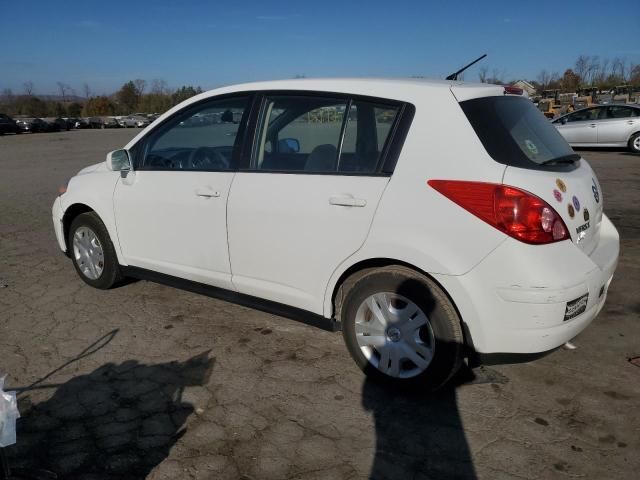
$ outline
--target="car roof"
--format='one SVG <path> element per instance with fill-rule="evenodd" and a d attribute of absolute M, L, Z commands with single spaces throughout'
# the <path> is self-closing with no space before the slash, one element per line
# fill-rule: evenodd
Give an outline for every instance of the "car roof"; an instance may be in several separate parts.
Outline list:
<path fill-rule="evenodd" d="M 454 93 L 457 100 L 461 101 L 472 98 L 504 94 L 503 86 L 488 84 L 446 80 L 435 80 L 419 78 L 395 78 L 356 77 L 352 78 L 309 78 L 262 81 L 223 86 L 194 96 L 175 106 L 160 116 L 155 122 L 160 122 L 189 105 L 212 97 L 227 94 L 256 91 L 308 91 L 313 92 L 358 95 L 415 103 L 429 100 L 430 94 Z M 127 144 L 126 148 L 131 148 L 145 133 L 144 129 Z"/>
<path fill-rule="evenodd" d="M 444 80 L 436 80 L 417 78 L 386 78 L 364 77 L 354 77 L 352 78 L 314 78 L 292 79 L 252 82 L 226 86 L 207 91 L 195 97 L 203 98 L 228 93 L 261 90 L 292 90 L 326 92 L 363 95 L 406 101 L 411 101 L 413 97 L 428 90 L 447 90 L 453 87 L 488 89 L 497 87 L 495 85 Z"/>

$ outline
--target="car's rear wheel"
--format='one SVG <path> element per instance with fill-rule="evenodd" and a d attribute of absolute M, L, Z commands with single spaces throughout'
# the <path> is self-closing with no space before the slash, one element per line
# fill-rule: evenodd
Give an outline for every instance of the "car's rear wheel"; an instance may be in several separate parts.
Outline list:
<path fill-rule="evenodd" d="M 88 212 L 79 215 L 72 221 L 69 231 L 68 246 L 75 269 L 82 280 L 93 287 L 101 289 L 108 289 L 121 280 L 120 270 L 115 251 L 105 226 L 95 212 Z"/>
<path fill-rule="evenodd" d="M 435 389 L 445 384 L 458 371 L 463 359 L 463 337 L 460 320 L 450 300 L 434 281 L 404 266 L 391 266 L 363 271 L 346 280 L 338 294 L 337 302 L 344 340 L 351 355 L 363 372 L 373 379 L 396 386 Z"/>
<path fill-rule="evenodd" d="M 635 153 L 640 153 L 640 132 L 636 132 L 638 133 L 633 134 L 630 139 L 628 145 L 630 150 Z"/>

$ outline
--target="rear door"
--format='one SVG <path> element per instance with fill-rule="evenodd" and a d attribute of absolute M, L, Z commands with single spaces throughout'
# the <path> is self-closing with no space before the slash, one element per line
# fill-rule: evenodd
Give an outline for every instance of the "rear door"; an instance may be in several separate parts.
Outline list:
<path fill-rule="evenodd" d="M 228 203 L 229 248 L 234 287 L 240 292 L 283 303 L 322 314 L 325 289 L 329 278 L 339 264 L 359 249 L 366 239 L 376 208 L 389 179 L 389 173 L 384 173 L 382 166 L 387 155 L 391 130 L 398 120 L 401 105 L 393 102 L 356 100 L 345 96 L 285 93 L 276 95 L 265 94 L 259 113 L 250 164 L 236 174 Z"/>
<path fill-rule="evenodd" d="M 598 123 L 598 143 L 607 144 L 612 144 L 625 145 L 633 130 L 640 122 L 640 117 L 634 116 L 636 109 L 630 107 L 618 105 L 613 105 L 604 108 L 606 114 Z"/>

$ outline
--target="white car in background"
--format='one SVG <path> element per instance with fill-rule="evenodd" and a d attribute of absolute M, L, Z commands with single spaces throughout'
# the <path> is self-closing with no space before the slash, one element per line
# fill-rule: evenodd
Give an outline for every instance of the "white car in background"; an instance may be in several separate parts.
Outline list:
<path fill-rule="evenodd" d="M 640 106 L 632 105 L 599 105 L 582 109 L 555 119 L 553 123 L 564 138 L 571 146 L 580 147 L 626 147 L 634 153 L 640 153 Z"/>
<path fill-rule="evenodd" d="M 151 279 L 275 311 L 328 320 L 341 327 L 349 352 L 366 375 L 394 384 L 438 387 L 452 377 L 467 354 L 526 354 L 550 351 L 576 336 L 594 319 L 603 306 L 619 253 L 619 234 L 604 213 L 602 193 L 595 172 L 571 148 L 533 104 L 514 88 L 449 81 L 358 79 L 308 79 L 245 84 L 206 92 L 176 106 L 120 150 L 109 153 L 105 162 L 85 168 L 70 180 L 53 204 L 53 221 L 59 246 L 71 258 L 80 278 L 93 287 L 107 289 L 126 276 Z M 205 116 L 234 119 L 202 125 L 189 119 Z"/>
<path fill-rule="evenodd" d="M 150 124 L 150 120 L 144 117 L 130 116 L 125 116 L 127 117 L 122 117 L 118 119 L 118 121 L 122 127 L 128 128 L 129 127 L 144 128 Z"/>

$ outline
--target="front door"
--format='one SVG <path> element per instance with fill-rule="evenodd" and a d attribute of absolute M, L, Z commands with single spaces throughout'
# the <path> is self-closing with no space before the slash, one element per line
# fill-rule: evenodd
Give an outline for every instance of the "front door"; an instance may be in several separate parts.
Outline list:
<path fill-rule="evenodd" d="M 231 288 L 231 273 L 228 254 L 226 220 L 226 205 L 238 158 L 242 134 L 248 113 L 249 97 L 214 99 L 187 108 L 153 130 L 134 147 L 134 170 L 118 181 L 114 194 L 114 206 L 118 237 L 122 255 L 127 264 L 224 288 Z"/>
<path fill-rule="evenodd" d="M 602 108 L 590 108 L 577 111 L 565 117 L 566 123 L 556 124 L 558 129 L 568 143 L 572 145 L 587 144 L 596 144 L 598 140 L 598 118 L 602 111 Z"/>
<path fill-rule="evenodd" d="M 389 179 L 381 170 L 385 142 L 399 112 L 399 105 L 317 96 L 291 95 L 265 96 L 259 117 L 250 170 L 238 172 L 234 180 L 228 206 L 230 255 L 234 286 L 238 291 L 322 314 L 324 295 L 330 276 L 341 263 L 360 248 L 365 241 L 378 204 Z"/>

